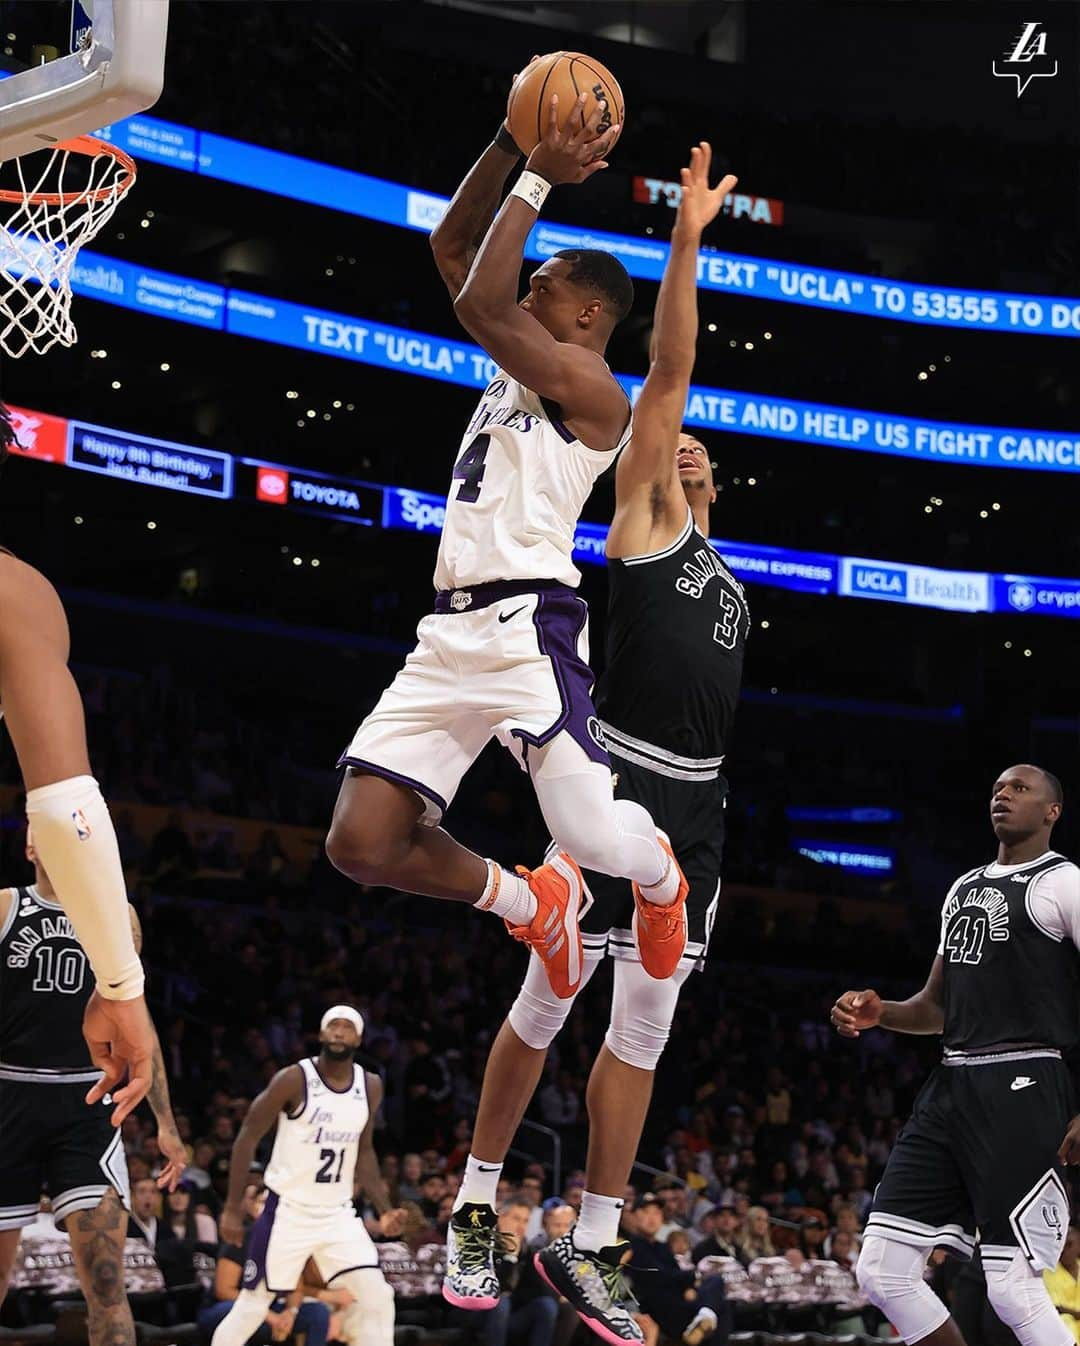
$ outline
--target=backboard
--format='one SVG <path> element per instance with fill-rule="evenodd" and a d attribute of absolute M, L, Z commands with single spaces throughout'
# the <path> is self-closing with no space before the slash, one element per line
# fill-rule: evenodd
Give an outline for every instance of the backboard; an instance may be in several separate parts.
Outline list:
<path fill-rule="evenodd" d="M 77 0 L 71 28 L 78 47 L 69 54 L 0 80 L 0 160 L 9 160 L 95 130 L 150 107 L 159 99 L 163 84 L 169 0 Z"/>

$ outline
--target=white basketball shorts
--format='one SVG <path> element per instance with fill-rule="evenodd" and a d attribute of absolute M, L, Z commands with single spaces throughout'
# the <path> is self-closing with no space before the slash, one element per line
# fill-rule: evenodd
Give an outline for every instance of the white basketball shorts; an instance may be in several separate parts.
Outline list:
<path fill-rule="evenodd" d="M 546 746 L 559 732 L 569 732 L 593 761 L 609 765 L 592 700 L 593 675 L 588 665 L 588 608 L 573 590 L 559 583 L 498 582 L 437 594 L 436 612 L 420 620 L 417 646 L 357 732 L 337 765 L 357 768 L 412 788 L 425 804 L 421 822 L 435 827 L 453 798 L 460 781 L 490 739 L 496 738 L 528 769 L 528 749 Z"/>
<path fill-rule="evenodd" d="M 243 1289 L 256 1289 L 262 1284 L 274 1294 L 289 1294 L 296 1288 L 307 1260 L 313 1258 L 323 1280 L 329 1283 L 346 1272 L 356 1269 L 378 1267 L 377 1251 L 364 1225 L 352 1205 L 322 1208 L 300 1206 L 268 1190 L 265 1207 L 252 1229 L 242 1280 Z"/>

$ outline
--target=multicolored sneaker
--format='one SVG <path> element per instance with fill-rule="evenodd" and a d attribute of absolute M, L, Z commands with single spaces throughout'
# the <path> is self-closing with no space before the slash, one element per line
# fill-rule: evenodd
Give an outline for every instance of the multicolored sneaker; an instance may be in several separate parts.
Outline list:
<path fill-rule="evenodd" d="M 454 1306 L 466 1310 L 486 1310 L 495 1308 L 499 1300 L 500 1289 L 494 1266 L 494 1254 L 501 1238 L 497 1229 L 497 1216 L 492 1206 L 476 1203 L 467 1203 L 452 1214 L 447 1230 L 447 1265 L 442 1287 L 443 1297 Z"/>
<path fill-rule="evenodd" d="M 661 846 L 668 855 L 679 877 L 679 889 L 675 899 L 670 905 L 659 905 L 646 899 L 636 883 L 632 885 L 635 907 L 632 928 L 642 965 L 648 974 L 657 979 L 667 979 L 674 974 L 685 950 L 687 938 L 686 900 L 690 887 L 676 859 L 667 834 L 658 830 L 657 837 Z"/>
<path fill-rule="evenodd" d="M 583 968 L 583 949 L 579 921 L 585 888 L 580 868 L 567 853 L 559 852 L 534 872 L 518 866 L 517 873 L 526 878 L 537 903 L 537 912 L 529 926 L 506 926 L 513 937 L 529 945 L 542 962 L 553 992 L 558 998 L 569 999 L 575 995 L 580 986 Z"/>
<path fill-rule="evenodd" d="M 535 1254 L 534 1264 L 541 1278 L 558 1294 L 567 1300 L 589 1329 L 614 1346 L 640 1346 L 644 1341 L 644 1335 L 633 1315 L 640 1310 L 624 1279 L 623 1265 L 630 1252 L 630 1244 L 624 1240 L 594 1252 L 576 1248 L 571 1231 Z"/>

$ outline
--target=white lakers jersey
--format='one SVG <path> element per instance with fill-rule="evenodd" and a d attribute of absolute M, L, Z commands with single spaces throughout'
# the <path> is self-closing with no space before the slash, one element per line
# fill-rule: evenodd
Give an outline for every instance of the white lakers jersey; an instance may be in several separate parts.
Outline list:
<path fill-rule="evenodd" d="M 611 465 L 631 436 L 631 414 L 618 444 L 609 451 L 594 450 L 581 443 L 557 417 L 558 408 L 500 371 L 485 391 L 463 437 L 455 465 L 435 571 L 435 588 L 444 591 L 496 580 L 551 579 L 576 587 L 581 577 L 571 560 L 576 522 L 598 476 Z"/>
<path fill-rule="evenodd" d="M 354 1064 L 352 1084 L 340 1093 L 325 1082 L 312 1059 L 305 1059 L 298 1063 L 304 1075 L 305 1093 L 300 1111 L 291 1116 L 285 1112 L 280 1116 L 271 1157 L 265 1173 L 266 1186 L 285 1200 L 301 1205 L 335 1207 L 352 1201 L 359 1139 L 370 1117 L 364 1070 Z"/>

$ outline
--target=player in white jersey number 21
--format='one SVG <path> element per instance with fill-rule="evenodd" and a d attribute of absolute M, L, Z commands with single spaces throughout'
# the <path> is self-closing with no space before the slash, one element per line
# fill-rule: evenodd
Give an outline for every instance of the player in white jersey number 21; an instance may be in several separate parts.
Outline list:
<path fill-rule="evenodd" d="M 431 242 L 459 319 L 495 361 L 496 371 L 462 439 L 438 555 L 435 612 L 419 622 L 417 646 L 340 759 L 346 769 L 326 847 L 332 862 L 354 880 L 466 903 L 494 913 L 539 954 L 556 996 L 573 997 L 583 976 L 579 919 L 583 887 L 578 865 L 633 881 L 638 898 L 638 938 L 651 947 L 648 962 L 677 964 L 686 943 L 686 881 L 645 808 L 613 797 L 609 761 L 593 708 L 585 603 L 574 591 L 581 579 L 571 560 L 575 524 L 594 483 L 628 441 L 632 423 L 628 400 L 602 358 L 611 332 L 632 306 L 633 287 L 622 265 L 607 253 L 583 250 L 556 254 L 531 276 L 529 293 L 519 302 L 516 292 L 525 241 L 551 183 L 582 183 L 600 168 L 617 128 L 598 135 L 603 109 L 583 120 L 584 94 L 560 130 L 553 98 L 549 128 L 476 251 L 476 246 L 518 155 L 505 126 L 464 180 Z M 512 752 L 529 774 L 559 855 L 538 871 L 512 873 L 458 845 L 438 824 L 465 773 L 493 736 Z"/>
<path fill-rule="evenodd" d="M 319 1056 L 282 1069 L 251 1105 L 231 1155 L 228 1197 L 221 1221 L 222 1239 L 239 1245 L 243 1242 L 241 1199 L 258 1142 L 276 1121 L 275 1141 L 265 1176 L 267 1195 L 266 1206 L 251 1230 L 240 1295 L 213 1334 L 212 1346 L 243 1346 L 262 1323 L 275 1296 L 292 1294 L 310 1257 L 324 1282 L 349 1291 L 353 1301 L 343 1316 L 343 1334 L 348 1346 L 393 1346 L 394 1296 L 380 1269 L 375 1246 L 353 1204 L 354 1190 L 363 1190 L 378 1210 L 383 1234 L 399 1234 L 406 1212 L 392 1209 L 372 1143 L 374 1119 L 382 1099 L 382 1081 L 352 1062 L 363 1033 L 363 1017 L 350 1006 L 338 1005 L 325 1012 L 321 1023 Z"/>

